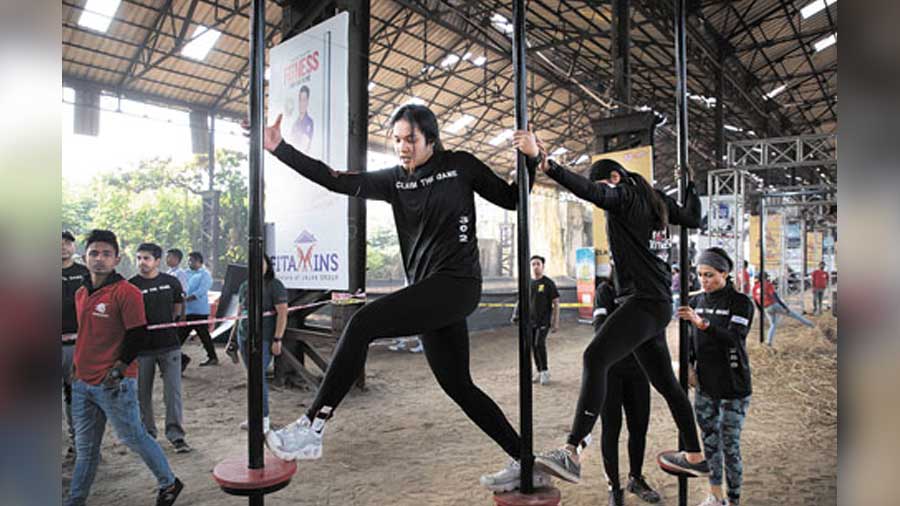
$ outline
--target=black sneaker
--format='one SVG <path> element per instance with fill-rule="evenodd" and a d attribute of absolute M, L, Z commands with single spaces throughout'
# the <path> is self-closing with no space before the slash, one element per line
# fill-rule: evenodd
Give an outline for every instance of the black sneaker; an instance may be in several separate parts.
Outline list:
<path fill-rule="evenodd" d="M 608 506 L 624 506 L 624 495 L 623 490 L 619 488 L 609 489 L 609 497 Z"/>
<path fill-rule="evenodd" d="M 629 492 L 634 494 L 641 498 L 644 501 L 650 503 L 658 503 L 661 499 L 660 495 L 647 484 L 643 476 L 633 477 L 635 476 L 629 476 L 629 481 L 626 488 Z"/>
<path fill-rule="evenodd" d="M 182 354 L 181 359 L 181 372 L 184 373 L 184 372 L 188 366 L 191 361 L 190 357 L 184 354 Z"/>
<path fill-rule="evenodd" d="M 660 453 L 657 460 L 659 465 L 662 470 L 670 474 L 681 475 L 688 477 L 695 477 L 708 476 L 710 472 L 708 463 L 705 459 L 698 463 L 691 463 L 687 460 L 685 452 L 672 450 Z"/>
<path fill-rule="evenodd" d="M 226 355 L 230 358 L 233 363 L 236 364 L 239 362 L 238 347 L 230 343 L 225 350 Z"/>
<path fill-rule="evenodd" d="M 156 506 L 169 506 L 173 505 L 184 487 L 183 483 L 177 478 L 176 478 L 174 483 L 166 489 L 160 490 L 157 497 Z"/>
<path fill-rule="evenodd" d="M 209 358 L 203 362 L 200 363 L 199 366 L 202 367 L 210 366 L 214 366 L 219 364 L 219 362 L 217 358 Z"/>
<path fill-rule="evenodd" d="M 192 451 L 192 448 L 188 445 L 184 439 L 178 439 L 172 442 L 172 444 L 176 453 L 188 453 Z"/>

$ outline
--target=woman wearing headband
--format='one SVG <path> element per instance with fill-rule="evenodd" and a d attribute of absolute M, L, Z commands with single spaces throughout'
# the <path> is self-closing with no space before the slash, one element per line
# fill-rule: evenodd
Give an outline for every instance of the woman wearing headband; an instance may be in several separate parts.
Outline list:
<path fill-rule="evenodd" d="M 754 313 L 753 303 L 749 297 L 737 291 L 729 274 L 734 268 L 732 260 L 723 249 L 715 247 L 706 250 L 700 255 L 698 263 L 702 292 L 691 299 L 689 305 L 678 308 L 677 316 L 691 323 L 694 328 L 690 358 L 692 368 L 690 376 L 692 385 L 696 388 L 695 403 L 696 418 L 701 430 L 705 455 L 710 467 L 710 494 L 699 506 L 735 506 L 739 504 L 742 480 L 742 467 L 740 436 L 751 398 L 751 374 L 746 345 L 746 339 Z M 726 502 L 723 492 L 723 462 L 728 489 Z"/>

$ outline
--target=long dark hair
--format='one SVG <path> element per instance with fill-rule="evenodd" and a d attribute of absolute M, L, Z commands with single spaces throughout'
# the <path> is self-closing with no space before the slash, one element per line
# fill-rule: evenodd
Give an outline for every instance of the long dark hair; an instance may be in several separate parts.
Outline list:
<path fill-rule="evenodd" d="M 394 127 L 395 123 L 402 119 L 410 123 L 414 128 L 417 127 L 423 133 L 427 144 L 433 144 L 433 148 L 435 152 L 445 151 L 445 149 L 440 139 L 440 132 L 436 117 L 432 111 L 427 107 L 423 105 L 413 104 L 406 104 L 398 109 L 392 116 L 390 120 L 390 127 Z"/>
<path fill-rule="evenodd" d="M 656 192 L 645 178 L 639 174 L 633 172 L 629 172 L 627 177 L 631 180 L 638 191 L 650 204 L 656 220 L 654 224 L 654 230 L 662 230 L 666 228 L 668 224 L 668 210 L 666 205 L 661 196 Z"/>
<path fill-rule="evenodd" d="M 264 254 L 263 259 L 267 267 L 264 276 L 264 282 L 268 283 L 272 281 L 275 277 L 275 275 L 271 259 L 269 255 Z"/>

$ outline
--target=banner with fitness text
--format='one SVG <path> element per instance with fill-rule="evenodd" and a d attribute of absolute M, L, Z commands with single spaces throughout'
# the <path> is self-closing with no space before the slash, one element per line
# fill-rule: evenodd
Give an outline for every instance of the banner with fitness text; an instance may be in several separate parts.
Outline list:
<path fill-rule="evenodd" d="M 346 170 L 348 150 L 347 142 L 349 131 L 348 54 L 348 13 L 344 12 L 270 49 L 270 73 L 267 121 L 270 125 L 279 114 L 283 115 L 281 130 L 285 141 L 309 156 L 321 160 L 335 170 Z M 328 191 L 302 177 L 267 152 L 265 163 L 265 196 L 266 252 L 273 256 L 275 274 L 289 289 L 328 289 L 347 290 L 349 283 L 348 248 L 348 198 Z"/>

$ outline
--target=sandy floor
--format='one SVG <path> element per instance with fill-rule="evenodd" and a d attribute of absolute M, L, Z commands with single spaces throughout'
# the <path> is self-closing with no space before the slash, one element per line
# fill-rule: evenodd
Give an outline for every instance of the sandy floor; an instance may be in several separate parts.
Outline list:
<path fill-rule="evenodd" d="M 369 352 L 366 392 L 354 389 L 328 427 L 322 460 L 302 463 L 290 487 L 266 498 L 269 505 L 490 505 L 492 496 L 477 483 L 480 475 L 503 467 L 507 457 L 467 419 L 438 388 L 421 354 L 391 352 L 379 345 Z M 781 325 L 774 353 L 758 344 L 758 331 L 751 334 L 750 349 L 755 391 L 743 437 L 745 475 L 743 503 L 749 505 L 836 505 L 837 447 L 837 349 L 824 335 L 836 333 L 836 320 L 829 315 L 815 318 L 818 328 L 808 329 L 791 320 Z M 246 500 L 224 495 L 213 482 L 209 473 L 220 459 L 246 451 L 246 434 L 237 428 L 245 413 L 246 386 L 243 369 L 225 358 L 222 366 L 202 369 L 195 366 L 202 358 L 202 348 L 195 343 L 185 347 L 194 360 L 184 379 L 187 439 L 196 451 L 177 455 L 165 440 L 163 446 L 177 475 L 187 484 L 179 505 L 209 505 L 246 504 Z M 571 420 L 579 384 L 581 354 L 590 337 L 590 327 L 572 324 L 550 338 L 551 385 L 534 388 L 535 449 L 547 449 L 562 443 Z M 473 334 L 471 348 L 473 377 L 518 426 L 516 329 L 510 328 Z M 93 505 L 150 504 L 154 497 L 154 480 L 146 467 L 110 434 L 103 443 L 103 457 L 89 503 Z M 677 505 L 677 480 L 656 469 L 653 455 L 674 445 L 676 432 L 662 398 L 654 392 L 645 474 L 664 496 L 663 504 Z M 606 504 L 606 490 L 598 443 L 589 448 L 581 485 L 558 483 L 565 506 Z M 273 423 L 283 425 L 300 414 L 313 393 L 299 390 L 272 391 Z M 705 497 L 706 485 L 700 480 L 691 480 L 689 504 L 695 505 Z M 67 490 L 73 465 L 64 461 L 62 471 L 63 490 Z M 163 413 L 161 387 L 157 381 L 158 417 Z M 627 473 L 623 433 L 621 465 Z M 626 504 L 641 504 L 635 496 L 626 496 Z M 676 325 L 670 325 L 670 348 L 673 336 Z"/>

